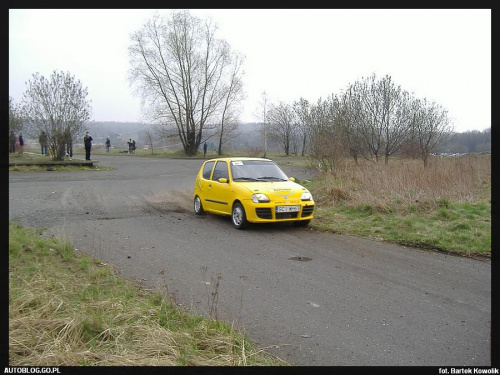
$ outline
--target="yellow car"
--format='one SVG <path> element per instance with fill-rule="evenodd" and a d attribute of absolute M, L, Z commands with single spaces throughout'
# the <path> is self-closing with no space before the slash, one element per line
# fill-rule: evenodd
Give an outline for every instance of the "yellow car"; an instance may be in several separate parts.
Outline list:
<path fill-rule="evenodd" d="M 233 226 L 238 229 L 246 227 L 248 223 L 294 222 L 297 226 L 307 226 L 313 217 L 314 203 L 312 195 L 306 188 L 295 182 L 295 178 L 289 178 L 271 159 L 243 157 L 207 159 L 202 165 L 196 177 L 194 187 L 194 213 L 200 215 L 206 212 L 215 214 L 231 216 Z"/>

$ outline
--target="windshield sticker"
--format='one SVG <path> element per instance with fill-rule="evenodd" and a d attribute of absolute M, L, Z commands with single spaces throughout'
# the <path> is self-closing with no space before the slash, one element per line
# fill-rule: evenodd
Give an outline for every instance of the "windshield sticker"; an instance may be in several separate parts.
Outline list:
<path fill-rule="evenodd" d="M 232 164 L 235 165 L 243 165 L 243 162 L 241 161 L 233 161 Z"/>

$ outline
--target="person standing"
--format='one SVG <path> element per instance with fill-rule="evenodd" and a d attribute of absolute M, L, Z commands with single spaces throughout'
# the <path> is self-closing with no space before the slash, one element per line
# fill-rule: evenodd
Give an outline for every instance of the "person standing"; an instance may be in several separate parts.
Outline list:
<path fill-rule="evenodd" d="M 204 158 L 206 158 L 207 147 L 207 143 L 205 141 L 203 146 L 204 154 Z"/>
<path fill-rule="evenodd" d="M 109 137 L 106 138 L 106 144 L 105 142 L 106 148 L 106 152 L 109 153 L 111 144 Z"/>
<path fill-rule="evenodd" d="M 10 136 L 10 153 L 15 153 L 16 151 L 15 144 L 16 146 L 16 136 L 14 132 L 15 131 L 11 131 Z"/>
<path fill-rule="evenodd" d="M 42 131 L 39 137 L 39 141 L 41 148 L 41 154 L 43 155 L 47 155 L 47 136 L 45 132 L 46 131 Z"/>
<path fill-rule="evenodd" d="M 21 131 L 19 134 L 19 143 L 20 149 L 19 154 L 21 154 L 22 156 L 24 149 L 24 141 Z"/>
<path fill-rule="evenodd" d="M 88 131 L 87 131 L 84 137 L 84 141 L 86 156 L 86 160 L 91 160 L 90 156 L 91 152 L 92 144 L 92 138 Z"/>
<path fill-rule="evenodd" d="M 135 140 L 132 140 L 132 153 L 135 154 L 136 147 L 136 143 Z"/>
<path fill-rule="evenodd" d="M 129 154 L 133 153 L 132 152 L 132 141 L 130 138 L 128 142 L 127 142 L 129 150 Z"/>

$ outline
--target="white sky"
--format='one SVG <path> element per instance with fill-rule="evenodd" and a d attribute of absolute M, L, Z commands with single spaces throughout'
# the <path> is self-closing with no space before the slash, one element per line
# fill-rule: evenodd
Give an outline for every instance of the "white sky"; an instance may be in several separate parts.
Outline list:
<path fill-rule="evenodd" d="M 491 9 L 190 9 L 192 14 L 201 18 L 211 17 L 218 26 L 218 36 L 228 41 L 234 51 L 245 55 L 244 76 L 246 98 L 242 122 L 259 121 L 255 114 L 264 91 L 272 103 L 291 103 L 302 97 L 313 103 L 332 94 L 340 94 L 349 84 L 375 73 L 380 78 L 389 74 L 394 83 L 418 97 L 433 100 L 448 110 L 456 131 L 482 130 L 491 126 Z M 19 104 L 27 82 L 36 71 L 48 78 L 54 70 L 69 72 L 82 82 L 89 92 L 88 99 L 92 100 L 93 121 L 141 122 L 140 99 L 133 95 L 128 82 L 130 34 L 140 28 L 154 13 L 155 9 L 9 9 L 9 95 Z M 158 10 L 166 14 L 170 10 Z"/>

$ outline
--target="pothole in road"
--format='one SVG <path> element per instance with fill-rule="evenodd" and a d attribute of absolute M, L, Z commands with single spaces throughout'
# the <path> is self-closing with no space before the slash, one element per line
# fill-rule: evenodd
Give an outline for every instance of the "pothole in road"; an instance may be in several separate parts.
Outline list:
<path fill-rule="evenodd" d="M 292 257 L 287 260 L 300 261 L 311 261 L 312 259 L 307 257 L 297 256 L 296 257 Z"/>

